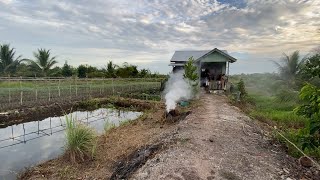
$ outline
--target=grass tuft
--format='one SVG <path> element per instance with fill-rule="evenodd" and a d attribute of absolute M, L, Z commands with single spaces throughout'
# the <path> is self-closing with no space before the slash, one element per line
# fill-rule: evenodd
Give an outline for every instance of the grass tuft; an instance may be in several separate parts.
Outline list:
<path fill-rule="evenodd" d="M 66 116 L 66 152 L 69 156 L 72 163 L 86 160 L 84 159 L 92 159 L 95 153 L 96 145 L 96 141 L 97 137 L 93 129 L 89 128 L 89 127 L 77 122 L 70 116 L 71 117 Z"/>
<path fill-rule="evenodd" d="M 112 129 L 113 129 L 117 126 L 113 123 L 108 121 L 104 124 L 104 129 L 105 133 L 106 133 Z"/>

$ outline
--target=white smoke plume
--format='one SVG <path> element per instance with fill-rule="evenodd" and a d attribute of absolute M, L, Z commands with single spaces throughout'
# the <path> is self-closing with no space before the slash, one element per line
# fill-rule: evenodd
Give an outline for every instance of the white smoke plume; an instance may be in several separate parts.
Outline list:
<path fill-rule="evenodd" d="M 178 102 L 182 100 L 188 100 L 192 98 L 192 87 L 188 81 L 188 80 L 183 78 L 184 71 L 182 70 L 175 73 L 171 73 L 169 78 L 167 82 L 166 81 L 165 91 L 164 89 L 165 97 L 166 111 L 168 112 L 175 109 Z"/>

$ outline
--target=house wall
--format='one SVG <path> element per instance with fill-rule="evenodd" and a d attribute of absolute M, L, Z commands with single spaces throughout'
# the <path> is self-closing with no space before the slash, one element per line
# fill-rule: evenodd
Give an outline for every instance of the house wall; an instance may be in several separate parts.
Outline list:
<path fill-rule="evenodd" d="M 201 62 L 226 62 L 229 60 L 224 56 L 219 53 L 215 52 L 205 57 L 200 59 Z"/>

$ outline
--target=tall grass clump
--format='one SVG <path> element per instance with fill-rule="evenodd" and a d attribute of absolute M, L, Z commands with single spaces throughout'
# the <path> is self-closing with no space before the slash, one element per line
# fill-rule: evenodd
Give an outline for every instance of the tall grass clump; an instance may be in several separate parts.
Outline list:
<path fill-rule="evenodd" d="M 96 146 L 96 141 L 97 137 L 93 129 L 89 128 L 89 127 L 84 125 L 77 122 L 70 116 L 70 117 L 66 116 L 66 153 L 69 155 L 71 162 L 85 161 L 84 160 L 89 158 L 90 159 L 94 157 Z"/>
<path fill-rule="evenodd" d="M 105 133 L 106 133 L 112 129 L 113 129 L 117 126 L 113 123 L 108 121 L 104 124 L 104 129 Z"/>

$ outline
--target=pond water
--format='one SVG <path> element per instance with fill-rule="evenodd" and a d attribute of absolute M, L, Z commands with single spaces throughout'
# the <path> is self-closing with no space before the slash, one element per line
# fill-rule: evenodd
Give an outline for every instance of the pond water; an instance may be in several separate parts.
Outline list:
<path fill-rule="evenodd" d="M 36 121 L 15 125 L 0 129 L 0 179 L 16 179 L 17 174 L 25 168 L 30 167 L 58 156 L 62 154 L 64 150 L 65 140 L 65 116 L 59 117 L 50 117 L 40 121 Z M 72 117 L 93 128 L 100 134 L 104 133 L 104 125 L 106 122 L 113 123 L 118 127 L 121 121 L 133 120 L 139 117 L 142 113 L 140 112 L 124 111 L 112 109 L 101 108 L 93 111 L 77 111 L 70 114 Z"/>

